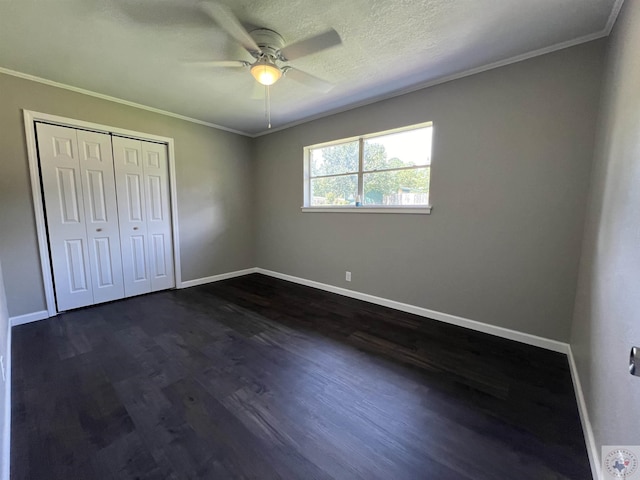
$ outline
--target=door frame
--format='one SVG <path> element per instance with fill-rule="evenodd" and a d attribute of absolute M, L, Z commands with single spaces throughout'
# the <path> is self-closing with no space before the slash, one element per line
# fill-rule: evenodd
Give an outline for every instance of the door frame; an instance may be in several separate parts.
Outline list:
<path fill-rule="evenodd" d="M 50 251 L 48 243 L 43 198 L 41 188 L 35 126 L 35 122 L 43 122 L 60 126 L 93 131 L 101 133 L 113 134 L 138 140 L 165 144 L 167 148 L 169 171 L 169 182 L 173 247 L 174 272 L 176 289 L 182 287 L 181 277 L 177 198 L 177 189 L 176 184 L 174 138 L 160 136 L 89 122 L 24 109 L 23 113 L 34 210 L 44 291 L 46 300 L 48 316 L 51 317 L 59 314 L 56 307 L 53 278 L 50 262 Z"/>

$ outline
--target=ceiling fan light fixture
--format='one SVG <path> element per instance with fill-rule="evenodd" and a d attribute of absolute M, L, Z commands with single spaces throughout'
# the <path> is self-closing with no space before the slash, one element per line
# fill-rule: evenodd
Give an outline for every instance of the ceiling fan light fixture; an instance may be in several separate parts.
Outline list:
<path fill-rule="evenodd" d="M 267 86 L 271 85 L 281 78 L 282 72 L 275 64 L 268 60 L 261 60 L 252 65 L 250 71 L 253 77 L 261 84 Z"/>

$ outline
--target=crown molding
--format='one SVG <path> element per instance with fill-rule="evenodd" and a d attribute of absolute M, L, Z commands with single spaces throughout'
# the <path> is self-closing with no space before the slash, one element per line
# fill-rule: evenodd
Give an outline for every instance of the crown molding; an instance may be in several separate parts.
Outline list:
<path fill-rule="evenodd" d="M 246 132 L 229 128 L 224 126 L 212 123 L 149 106 L 107 95 L 51 80 L 2 67 L 0 67 L 0 73 L 63 89 L 105 100 L 144 110 L 158 114 L 171 117 L 185 121 L 228 132 L 249 137 L 253 136 Z"/>
<path fill-rule="evenodd" d="M 610 34 L 613 28 L 621 10 L 625 0 L 615 0 L 613 7 L 604 30 L 607 36 Z"/>
<path fill-rule="evenodd" d="M 333 115 L 350 111 L 355 109 L 431 87 L 505 66 L 589 42 L 608 36 L 610 32 L 609 22 L 613 26 L 616 17 L 611 16 L 605 28 L 601 31 L 547 47 L 478 67 L 424 82 L 402 89 L 380 95 L 352 104 L 308 117 L 251 135 L 252 138 L 257 138 Z M 617 0 L 620 4 L 625 0 Z"/>
<path fill-rule="evenodd" d="M 5 68 L 0 67 L 0 72 L 9 75 L 60 88 L 163 115 L 220 130 L 252 138 L 256 138 L 267 135 L 333 115 L 345 112 L 382 101 L 448 82 L 519 62 L 608 36 L 611 33 L 625 0 L 615 0 L 615 1 L 605 27 L 600 31 L 503 60 L 417 84 L 406 88 L 380 95 L 352 104 L 327 111 L 256 133 L 251 133 L 234 129 L 175 113 L 77 87 Z"/>

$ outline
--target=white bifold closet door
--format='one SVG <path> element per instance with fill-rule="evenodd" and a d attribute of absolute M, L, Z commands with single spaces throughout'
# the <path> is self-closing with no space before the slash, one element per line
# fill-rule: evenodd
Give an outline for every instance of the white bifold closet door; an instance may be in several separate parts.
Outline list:
<path fill-rule="evenodd" d="M 166 145 L 114 136 L 112 140 L 113 146 L 121 241 L 125 296 L 130 296 L 170 288 L 175 285 L 170 207 L 167 154 Z"/>
<path fill-rule="evenodd" d="M 45 212 L 56 299 L 58 312 L 141 294 L 175 287 L 167 153 L 166 145 L 53 125 L 38 123 L 36 127 Z"/>
<path fill-rule="evenodd" d="M 38 145 L 51 257 L 58 310 L 62 311 L 124 297 L 124 284 L 123 280 L 113 158 L 110 135 L 45 124 L 37 123 Z"/>

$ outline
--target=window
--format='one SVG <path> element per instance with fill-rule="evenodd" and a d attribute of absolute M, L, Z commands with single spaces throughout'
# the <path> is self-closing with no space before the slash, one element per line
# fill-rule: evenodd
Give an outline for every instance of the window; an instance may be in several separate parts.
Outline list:
<path fill-rule="evenodd" d="M 412 211 L 416 213 L 429 213 L 429 193 L 432 135 L 433 128 L 431 122 L 399 129 L 305 147 L 304 198 L 303 211 L 366 211 L 385 212 Z"/>

